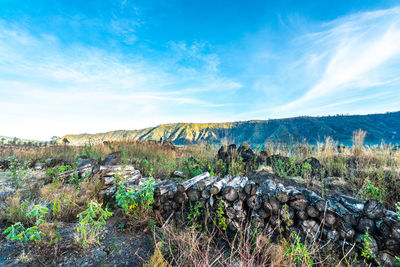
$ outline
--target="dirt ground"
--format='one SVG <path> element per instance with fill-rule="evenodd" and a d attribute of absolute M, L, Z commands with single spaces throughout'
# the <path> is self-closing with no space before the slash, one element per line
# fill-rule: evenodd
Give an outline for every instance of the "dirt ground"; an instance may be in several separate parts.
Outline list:
<path fill-rule="evenodd" d="M 111 218 L 108 222 L 105 230 L 99 244 L 96 244 L 82 249 L 75 241 L 76 223 L 64 223 L 60 224 L 59 233 L 62 239 L 51 249 L 45 246 L 39 247 L 35 247 L 31 244 L 22 244 L 18 242 L 7 241 L 3 235 L 0 239 L 0 266 L 142 266 L 149 258 L 153 253 L 153 240 L 150 233 L 138 233 L 134 234 L 117 231 L 119 222 L 117 218 Z"/>

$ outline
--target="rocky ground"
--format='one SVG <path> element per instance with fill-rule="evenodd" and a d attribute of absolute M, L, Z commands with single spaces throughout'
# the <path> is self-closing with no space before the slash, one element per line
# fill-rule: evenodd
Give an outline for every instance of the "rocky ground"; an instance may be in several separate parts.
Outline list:
<path fill-rule="evenodd" d="M 107 221 L 107 225 L 103 233 L 100 243 L 86 248 L 80 247 L 75 240 L 77 223 L 58 222 L 58 234 L 62 237 L 60 241 L 51 247 L 44 245 L 40 246 L 18 242 L 6 240 L 4 235 L 0 235 L 0 266 L 105 266 L 140 266 L 149 259 L 153 252 L 153 238 L 149 232 L 126 233 L 118 230 L 122 222 L 120 217 L 113 217 Z M 0 203 L 5 203 L 7 197 L 13 194 L 14 189 L 10 179 L 6 176 L 4 172 L 0 172 Z M 0 228 L 1 233 L 5 230 L 5 225 Z"/>
<path fill-rule="evenodd" d="M 147 233 L 139 233 L 135 234 L 129 233 L 125 233 L 117 231 L 119 222 L 114 218 L 108 222 L 102 238 L 99 244 L 86 248 L 81 248 L 75 243 L 76 223 L 61 223 L 59 233 L 62 239 L 57 245 L 50 249 L 47 247 L 33 247 L 33 245 L 16 242 L 7 241 L 4 237 L 0 237 L 0 266 L 140 266 L 147 261 L 153 252 L 153 243 L 152 236 Z M 1 232 L 5 229 L 1 227 Z"/>

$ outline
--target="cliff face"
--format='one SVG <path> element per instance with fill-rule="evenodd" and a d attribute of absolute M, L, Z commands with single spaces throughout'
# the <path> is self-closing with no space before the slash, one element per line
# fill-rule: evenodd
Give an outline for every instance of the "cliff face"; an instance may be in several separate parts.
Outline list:
<path fill-rule="evenodd" d="M 179 145 L 198 143 L 203 141 L 207 141 L 211 143 L 219 143 L 224 140 L 231 142 L 241 143 L 245 141 L 253 145 L 263 144 L 266 140 L 279 140 L 287 143 L 289 140 L 300 141 L 306 140 L 312 143 L 319 141 L 323 141 L 325 137 L 330 136 L 339 143 L 350 144 L 353 130 L 361 129 L 367 132 L 366 143 L 373 144 L 379 144 L 383 139 L 387 143 L 397 144 L 400 143 L 400 111 L 391 113 L 364 115 L 340 116 L 312 117 L 298 117 L 285 119 L 263 120 L 222 123 L 181 123 L 160 125 L 156 127 L 139 130 L 126 130 L 112 131 L 104 133 L 90 134 L 68 135 L 61 137 L 56 141 L 61 142 L 66 137 L 71 145 L 81 145 L 89 143 L 101 143 L 104 141 L 109 141 L 129 139 L 140 140 L 158 140 L 162 137 Z"/>

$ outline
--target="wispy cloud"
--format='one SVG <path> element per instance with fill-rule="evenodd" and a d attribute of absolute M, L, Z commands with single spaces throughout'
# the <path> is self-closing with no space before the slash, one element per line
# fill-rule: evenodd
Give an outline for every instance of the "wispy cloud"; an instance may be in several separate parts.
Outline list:
<path fill-rule="evenodd" d="M 400 69 L 399 59 L 400 51 L 400 8 L 396 7 L 391 9 L 353 14 L 325 24 L 322 31 L 303 36 L 301 40 L 304 50 L 304 55 L 298 63 L 304 68 L 304 73 L 313 77 L 317 74 L 317 79 L 302 96 L 278 108 L 278 112 L 288 112 L 301 109 L 305 112 L 314 105 L 324 108 L 326 104 L 334 102 L 340 98 L 355 97 L 354 100 L 363 100 L 360 96 L 377 86 L 399 83 L 398 76 Z"/>
<path fill-rule="evenodd" d="M 93 47 L 84 47 L 80 45 L 63 46 L 55 36 L 31 33 L 19 25 L 11 25 L 4 21 L 0 21 L 0 96 L 0 118 L 8 128 L 2 130 L 2 135 L 15 135 L 34 138 L 48 138 L 54 134 L 60 135 L 72 132 L 78 133 L 83 131 L 96 132 L 104 129 L 94 114 L 98 114 L 106 119 L 102 124 L 108 124 L 107 130 L 127 128 L 136 129 L 166 122 L 201 119 L 205 121 L 218 119 L 213 115 L 213 109 L 220 109 L 230 104 L 225 101 L 218 101 L 218 92 L 231 92 L 241 87 L 241 84 L 228 78 L 221 76 L 218 70 L 218 55 L 205 51 L 203 43 L 187 44 L 183 42 L 173 44 L 173 51 L 165 54 L 160 60 L 146 59 L 141 56 L 124 55 Z M 44 122 L 62 120 L 63 123 L 44 123 L 43 127 L 29 128 L 32 120 Z M 206 92 L 214 92 L 215 98 L 204 97 Z M 200 109 L 208 109 L 202 116 L 198 116 Z M 192 61 L 193 65 L 181 64 L 181 61 Z M 80 115 L 88 119 L 79 119 Z M 179 57 L 174 56 L 179 51 Z"/>

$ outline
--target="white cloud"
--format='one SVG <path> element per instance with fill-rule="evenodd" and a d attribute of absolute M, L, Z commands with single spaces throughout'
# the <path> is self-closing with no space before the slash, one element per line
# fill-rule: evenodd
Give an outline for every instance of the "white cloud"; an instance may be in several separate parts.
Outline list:
<path fill-rule="evenodd" d="M 364 94 L 369 89 L 378 85 L 387 84 L 398 82 L 398 77 L 400 49 L 400 7 L 390 9 L 354 14 L 331 22 L 324 25 L 325 30 L 304 36 L 304 55 L 299 63 L 305 66 L 305 73 L 314 77 L 316 71 L 319 77 L 302 96 L 295 100 L 278 108 L 278 111 L 288 112 L 300 109 L 305 111 L 312 105 L 319 105 L 324 110 L 324 103 L 334 102 L 339 97 L 345 98 L 350 91 L 358 91 L 360 95 Z M 315 72 L 307 73 L 307 70 Z"/>
<path fill-rule="evenodd" d="M 135 129 L 152 126 L 163 123 L 188 120 L 197 118 L 205 121 L 219 119 L 212 112 L 230 104 L 206 96 L 212 91 L 215 95 L 219 92 L 231 92 L 241 87 L 240 83 L 221 76 L 218 71 L 218 56 L 202 49 L 202 45 L 197 43 L 190 46 L 180 43 L 180 48 L 184 50 L 179 60 L 195 60 L 196 65 L 189 71 L 167 55 L 165 59 L 154 61 L 137 56 L 127 56 L 92 47 L 84 47 L 79 45 L 63 46 L 56 37 L 44 33 L 35 35 L 30 33 L 18 25 L 11 25 L 4 21 L 0 21 L 0 120 L 4 126 L 0 130 L 1 135 L 46 139 L 54 135 L 61 135 L 69 133 L 95 132 L 119 129 Z"/>

